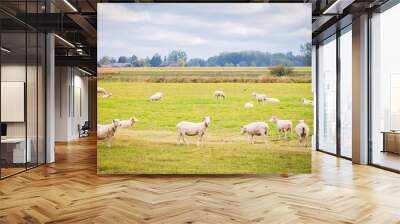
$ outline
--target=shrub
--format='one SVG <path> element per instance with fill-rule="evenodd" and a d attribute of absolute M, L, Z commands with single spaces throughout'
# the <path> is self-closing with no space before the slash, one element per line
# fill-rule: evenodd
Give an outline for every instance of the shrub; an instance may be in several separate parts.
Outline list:
<path fill-rule="evenodd" d="M 270 68 L 271 74 L 277 76 L 286 76 L 291 74 L 293 70 L 293 68 L 287 66 L 282 64 L 277 64 L 279 65 L 276 65 Z"/>

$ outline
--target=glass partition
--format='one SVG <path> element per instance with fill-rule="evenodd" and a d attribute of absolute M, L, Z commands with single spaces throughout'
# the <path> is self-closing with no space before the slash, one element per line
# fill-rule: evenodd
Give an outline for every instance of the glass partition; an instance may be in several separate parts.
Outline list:
<path fill-rule="evenodd" d="M 27 151 L 30 152 L 30 159 L 27 164 L 27 168 L 33 167 L 37 165 L 38 153 L 38 141 L 37 137 L 38 127 L 38 104 L 37 100 L 38 96 L 38 65 L 37 67 L 38 59 L 38 51 L 37 47 L 38 43 L 38 37 L 37 33 L 33 32 L 28 32 L 27 35 L 27 85 L 26 103 L 27 105 L 26 109 L 27 117 Z"/>
<path fill-rule="evenodd" d="M 400 20 L 400 5 L 397 5 L 384 12 L 373 16 L 371 20 L 372 58 L 371 91 L 371 126 L 372 148 L 371 159 L 373 164 L 384 167 L 396 170 L 400 170 L 400 105 L 398 97 L 400 94 L 400 70 L 398 53 L 400 52 L 400 33 L 397 28 Z"/>
<path fill-rule="evenodd" d="M 0 66 L 0 90 L 1 95 L 0 100 L 1 141 L 0 148 L 0 178 L 4 178 L 36 166 L 45 163 L 45 62 L 46 55 L 45 48 L 46 41 L 45 35 L 39 31 L 10 16 L 0 12 L 0 45 L 1 49 Z M 1 2 L 0 7 L 6 7 L 20 13 L 35 13 L 43 11 L 43 1 L 33 1 L 28 3 L 21 0 L 18 4 Z"/>
<path fill-rule="evenodd" d="M 348 158 L 352 158 L 352 38 L 351 25 L 342 31 L 340 38 L 340 120 L 341 124 L 340 139 L 341 145 L 340 149 L 341 155 Z"/>
<path fill-rule="evenodd" d="M 45 147 L 46 147 L 45 142 L 45 123 L 46 125 L 45 116 L 45 103 L 46 95 L 45 97 L 46 92 L 45 90 L 46 86 L 45 81 L 46 81 L 45 76 L 45 69 L 46 61 L 45 63 L 46 58 L 45 45 L 46 43 L 45 34 L 41 33 L 38 33 L 38 63 L 37 68 L 38 72 L 37 81 L 37 88 L 38 92 L 37 101 L 38 105 L 37 106 L 37 116 L 38 114 L 37 120 L 38 124 L 37 129 L 38 129 L 37 138 L 37 146 L 38 152 L 37 161 L 39 165 L 45 163 L 46 154 Z"/>
<path fill-rule="evenodd" d="M 336 153 L 336 40 L 336 36 L 333 36 L 320 45 L 318 49 L 318 104 L 319 102 L 318 111 L 318 144 L 319 150 L 325 151 L 331 153 Z"/>
<path fill-rule="evenodd" d="M 26 92 L 26 76 L 27 74 L 26 59 L 27 54 L 26 49 L 26 32 L 1 33 L 1 45 L 2 49 L 1 64 L 1 123 L 2 129 L 1 144 L 2 178 L 26 170 L 26 162 L 30 162 L 31 156 L 31 151 L 26 149 L 26 134 L 27 132 L 25 106 Z"/>

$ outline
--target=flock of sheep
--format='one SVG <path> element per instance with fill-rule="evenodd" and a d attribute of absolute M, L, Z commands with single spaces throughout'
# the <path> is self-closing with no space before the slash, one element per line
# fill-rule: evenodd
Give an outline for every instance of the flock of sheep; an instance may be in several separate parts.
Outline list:
<path fill-rule="evenodd" d="M 178 135 L 177 144 L 181 144 L 181 139 L 186 145 L 188 143 L 184 136 L 198 136 L 197 145 L 203 145 L 204 143 L 203 138 L 211 122 L 211 117 L 208 116 L 204 118 L 202 122 L 197 123 L 185 121 L 180 122 L 176 125 L 178 129 Z M 97 125 L 97 138 L 101 140 L 108 139 L 108 147 L 111 147 L 111 141 L 118 127 L 125 128 L 130 128 L 139 120 L 133 116 L 132 118 L 125 120 L 114 119 L 111 124 L 105 125 Z M 246 125 L 241 125 L 240 130 L 241 134 L 248 134 L 249 138 L 249 144 L 254 144 L 254 136 L 260 136 L 265 138 L 265 143 L 267 143 L 267 139 L 269 135 L 269 127 L 267 123 L 263 122 L 253 122 Z M 291 120 L 286 120 L 280 119 L 273 115 L 269 120 L 269 122 L 276 124 L 279 141 L 281 137 L 282 132 L 286 140 L 289 132 L 292 136 L 293 128 L 293 124 Z M 307 138 L 309 135 L 309 128 L 304 120 L 299 120 L 299 122 L 294 129 L 299 139 L 300 144 L 304 144 L 305 148 L 307 145 Z M 252 94 L 258 103 L 267 103 L 265 102 L 277 103 L 281 100 L 274 98 L 268 98 L 265 94 L 253 92 Z M 149 97 L 149 101 L 160 101 L 164 95 L 160 92 L 158 92 Z M 113 95 L 104 89 L 99 87 L 96 92 L 103 94 L 102 98 L 108 98 Z M 218 99 L 225 99 L 226 97 L 224 92 L 220 90 L 214 91 L 214 96 Z M 302 103 L 306 105 L 313 105 L 314 101 L 302 98 Z M 245 103 L 245 108 L 251 108 L 255 106 L 252 101 Z"/>

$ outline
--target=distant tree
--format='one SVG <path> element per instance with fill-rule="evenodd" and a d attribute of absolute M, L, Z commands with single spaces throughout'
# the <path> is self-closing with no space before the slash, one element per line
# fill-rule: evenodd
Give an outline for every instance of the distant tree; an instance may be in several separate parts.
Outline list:
<path fill-rule="evenodd" d="M 200 58 L 193 58 L 189 60 L 187 64 L 187 66 L 197 67 L 206 66 L 206 61 Z"/>
<path fill-rule="evenodd" d="M 245 61 L 241 61 L 238 65 L 242 67 L 244 67 L 248 66 L 247 62 Z"/>
<path fill-rule="evenodd" d="M 136 55 L 132 55 L 130 62 L 131 63 L 133 67 L 138 67 L 139 65 L 139 61 L 137 60 L 139 60 L 137 56 Z"/>
<path fill-rule="evenodd" d="M 148 67 L 152 66 L 150 64 L 150 60 L 147 56 L 146 58 L 139 59 L 138 62 L 139 66 L 137 67 Z"/>
<path fill-rule="evenodd" d="M 312 49 L 312 44 L 310 43 L 306 43 L 300 46 L 300 51 L 303 57 L 303 63 L 308 66 L 311 66 Z"/>
<path fill-rule="evenodd" d="M 111 58 L 110 61 L 111 65 L 112 64 L 117 62 L 115 58 Z"/>
<path fill-rule="evenodd" d="M 155 54 L 150 60 L 149 62 L 152 68 L 153 67 L 159 67 L 161 65 L 162 61 L 161 56 L 159 54 Z"/>
<path fill-rule="evenodd" d="M 100 58 L 99 63 L 101 65 L 107 65 L 111 64 L 111 58 L 108 56 L 102 56 L 104 57 Z"/>
<path fill-rule="evenodd" d="M 186 61 L 182 58 L 178 58 L 177 62 L 176 62 L 179 67 L 184 67 L 186 65 Z"/>
<path fill-rule="evenodd" d="M 187 56 L 186 52 L 178 50 L 173 50 L 175 51 L 171 51 L 168 56 L 167 60 L 171 62 L 175 62 L 178 63 L 179 58 L 180 59 L 186 63 L 187 59 Z"/>
<path fill-rule="evenodd" d="M 235 65 L 232 63 L 226 63 L 225 62 L 224 67 L 231 67 Z"/>
<path fill-rule="evenodd" d="M 118 59 L 118 63 L 128 63 L 128 58 L 125 56 L 120 56 Z"/>
<path fill-rule="evenodd" d="M 118 62 L 123 63 L 129 63 L 136 67 L 152 66 L 154 67 L 159 66 L 163 63 L 167 65 L 180 66 L 247 66 L 256 67 L 280 65 L 295 66 L 311 66 L 311 49 L 312 47 L 310 43 L 301 45 L 300 54 L 296 55 L 292 52 L 281 53 L 281 52 L 271 54 L 270 52 L 252 51 L 226 52 L 221 52 L 220 54 L 207 58 L 208 59 L 194 58 L 189 60 L 186 52 L 179 50 L 171 51 L 167 56 L 161 57 L 158 53 L 151 58 L 142 58 L 140 59 L 134 55 L 128 58 L 123 56 L 118 58 Z M 115 58 L 104 57 L 99 60 L 100 65 L 115 63 Z"/>
<path fill-rule="evenodd" d="M 294 69 L 290 67 L 282 64 L 277 64 L 279 65 L 276 65 L 270 68 L 271 74 L 277 76 L 285 76 L 291 74 L 293 70 Z"/>

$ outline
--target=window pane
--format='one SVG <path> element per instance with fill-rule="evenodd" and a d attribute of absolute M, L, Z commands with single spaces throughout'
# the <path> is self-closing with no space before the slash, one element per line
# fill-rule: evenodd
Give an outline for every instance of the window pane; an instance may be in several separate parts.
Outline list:
<path fill-rule="evenodd" d="M 37 111 L 37 82 L 38 76 L 37 63 L 38 59 L 37 54 L 37 42 L 38 40 L 36 32 L 28 32 L 27 35 L 28 40 L 27 41 L 28 54 L 27 57 L 27 79 L 26 83 L 27 87 L 27 93 L 26 97 L 27 105 L 26 112 L 27 110 L 27 134 L 28 148 L 31 152 L 30 155 L 30 159 L 28 162 L 28 168 L 33 167 L 37 165 L 37 134 L 38 130 L 37 119 L 38 114 Z"/>
<path fill-rule="evenodd" d="M 1 50 L 1 109 L 2 138 L 1 143 L 1 154 L 2 178 L 25 170 L 26 161 L 30 162 L 30 147 L 27 152 L 26 147 L 26 132 L 25 107 L 26 75 L 26 32 L 17 32 L 15 33 L 1 33 L 1 44 L 3 49 L 7 49 L 7 51 Z"/>
<path fill-rule="evenodd" d="M 392 8 L 380 14 L 375 15 L 372 19 L 372 78 L 371 82 L 372 86 L 372 96 L 371 105 L 372 111 L 371 115 L 372 125 L 372 163 L 393 169 L 400 170 L 400 135 L 396 133 L 389 133 L 392 131 L 400 131 L 400 120 L 399 101 L 398 97 L 400 94 L 400 70 L 398 52 L 400 52 L 400 33 L 397 28 L 400 20 L 400 5 L 397 5 Z M 389 132 L 384 139 L 383 132 Z"/>
<path fill-rule="evenodd" d="M 352 158 L 352 35 L 351 31 L 343 34 L 340 38 L 340 70 L 341 68 L 340 77 L 340 109 L 341 131 L 341 155 L 347 157 Z"/>
<path fill-rule="evenodd" d="M 319 106 L 318 117 L 319 145 L 319 149 L 325 151 L 332 153 L 336 153 L 336 42 L 334 38 L 326 44 L 320 45 L 318 52 L 318 58 L 319 74 L 318 81 L 319 83 L 318 88 Z"/>

